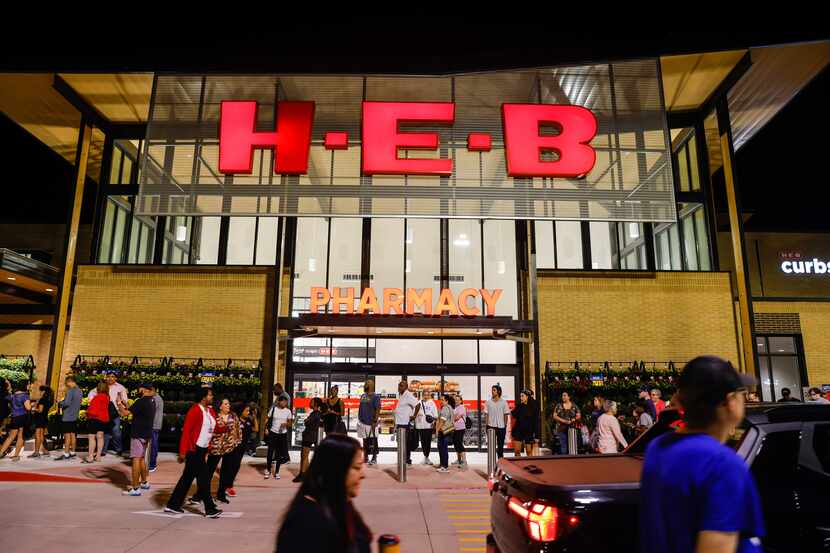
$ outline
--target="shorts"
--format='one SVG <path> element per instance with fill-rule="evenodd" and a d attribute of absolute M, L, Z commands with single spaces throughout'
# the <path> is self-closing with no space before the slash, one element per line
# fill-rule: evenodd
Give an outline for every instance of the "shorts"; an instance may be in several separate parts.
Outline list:
<path fill-rule="evenodd" d="M 145 438 L 131 438 L 130 443 L 130 458 L 143 458 L 147 450 L 149 440 Z"/>
<path fill-rule="evenodd" d="M 360 439 L 364 439 L 372 437 L 377 437 L 377 429 L 370 425 L 364 424 L 358 421 L 357 424 L 357 437 Z"/>
<path fill-rule="evenodd" d="M 48 421 L 47 416 L 40 413 L 34 414 L 34 424 L 35 428 L 44 428 L 44 429 L 48 427 Z"/>
<path fill-rule="evenodd" d="M 111 425 L 96 419 L 88 419 L 87 424 L 87 429 L 89 434 L 93 434 L 101 432 L 105 433 L 110 431 Z"/>
<path fill-rule="evenodd" d="M 62 434 L 76 433 L 77 429 L 77 421 L 62 421 L 60 426 Z"/>
<path fill-rule="evenodd" d="M 24 429 L 28 427 L 30 418 L 28 414 L 21 415 L 12 417 L 10 422 L 7 427 L 9 430 L 18 429 Z"/>

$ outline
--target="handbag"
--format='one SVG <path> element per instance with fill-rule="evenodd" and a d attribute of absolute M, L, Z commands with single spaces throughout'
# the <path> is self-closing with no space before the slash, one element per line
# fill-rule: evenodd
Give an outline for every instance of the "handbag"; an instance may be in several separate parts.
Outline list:
<path fill-rule="evenodd" d="M 424 411 L 426 422 L 430 424 L 434 423 L 435 419 L 434 417 L 426 413 L 424 402 L 422 400 L 421 404 L 423 412 Z"/>
<path fill-rule="evenodd" d="M 470 416 L 468 414 L 465 419 L 465 428 L 468 430 L 472 428 L 473 424 L 473 422 Z"/>

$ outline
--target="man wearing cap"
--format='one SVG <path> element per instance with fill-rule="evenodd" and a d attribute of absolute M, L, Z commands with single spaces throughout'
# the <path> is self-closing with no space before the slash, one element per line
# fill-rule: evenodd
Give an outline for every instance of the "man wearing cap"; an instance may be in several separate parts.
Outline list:
<path fill-rule="evenodd" d="M 642 553 L 739 553 L 761 552 L 761 538 L 765 532 L 757 487 L 743 460 L 724 444 L 744 417 L 744 396 L 747 386 L 755 384 L 751 377 L 738 373 L 729 362 L 714 356 L 702 356 L 689 361 L 678 380 L 678 395 L 684 410 L 685 428 L 657 437 L 647 446 L 641 482 L 640 540 Z"/>
<path fill-rule="evenodd" d="M 121 493 L 128 496 L 141 496 L 141 490 L 150 490 L 148 479 L 148 470 L 145 458 L 153 433 L 153 424 L 155 416 L 155 404 L 152 398 L 154 391 L 153 384 L 144 383 L 139 386 L 140 397 L 128 408 L 122 405 L 120 412 L 123 417 L 132 415 L 130 450 L 130 455 L 132 463 L 132 485 Z"/>

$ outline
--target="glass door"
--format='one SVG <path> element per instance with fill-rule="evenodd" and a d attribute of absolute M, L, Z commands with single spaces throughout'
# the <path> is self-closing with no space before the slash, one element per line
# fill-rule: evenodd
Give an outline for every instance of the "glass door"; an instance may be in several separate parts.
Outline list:
<path fill-rule="evenodd" d="M 480 442 L 482 448 L 486 447 L 486 420 L 484 417 L 484 409 L 486 401 L 492 398 L 491 393 L 492 386 L 499 384 L 502 390 L 502 397 L 508 404 L 510 411 L 515 407 L 515 397 L 516 393 L 515 386 L 515 377 L 511 375 L 489 375 L 480 377 L 480 397 L 479 408 L 481 412 L 481 421 L 480 425 L 482 434 Z M 508 416 L 504 448 L 506 452 L 512 448 L 511 427 L 511 420 Z"/>
<path fill-rule="evenodd" d="M 326 396 L 328 382 L 329 378 L 329 374 L 295 374 L 293 384 L 293 396 L 292 407 L 294 411 L 295 422 L 292 430 L 293 438 L 292 445 L 300 446 L 302 432 L 305 428 L 304 423 L 305 419 L 310 411 L 310 407 L 311 399 L 315 397 L 322 398 Z"/>
<path fill-rule="evenodd" d="M 756 337 L 757 343 L 759 371 L 761 376 L 761 387 L 762 399 L 766 401 L 780 401 L 783 397 L 782 390 L 786 389 L 790 391 L 790 398 L 800 401 L 804 400 L 803 394 L 804 368 L 800 361 L 800 348 L 796 336 L 783 336 L 761 335 Z"/>
<path fill-rule="evenodd" d="M 345 423 L 348 435 L 357 439 L 357 426 L 360 398 L 363 393 L 366 376 L 365 374 L 332 374 L 329 387 L 327 391 L 330 392 L 333 387 L 337 385 L 338 391 L 338 396 L 342 401 L 344 405 L 344 409 L 343 422 Z"/>
<path fill-rule="evenodd" d="M 481 430 L 479 414 L 479 408 L 478 381 L 479 377 L 475 375 L 444 375 L 444 392 L 455 395 L 457 400 L 460 397 L 467 410 L 467 414 L 472 421 L 472 428 L 466 430 L 464 437 L 464 443 L 465 447 L 473 449 L 478 449 L 481 442 Z"/>

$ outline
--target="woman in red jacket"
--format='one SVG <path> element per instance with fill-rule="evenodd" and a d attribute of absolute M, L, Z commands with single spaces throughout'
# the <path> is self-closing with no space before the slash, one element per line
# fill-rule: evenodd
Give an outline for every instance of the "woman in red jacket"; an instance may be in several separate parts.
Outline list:
<path fill-rule="evenodd" d="M 110 422 L 109 410 L 110 400 L 108 391 L 109 387 L 105 381 L 102 381 L 97 384 L 96 394 L 90 402 L 88 406 L 86 415 L 88 432 L 88 456 L 81 461 L 84 463 L 90 463 L 100 460 L 104 442 L 104 434 L 108 429 Z"/>

